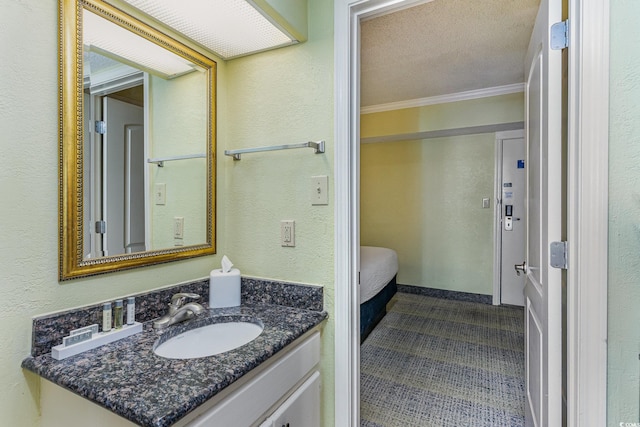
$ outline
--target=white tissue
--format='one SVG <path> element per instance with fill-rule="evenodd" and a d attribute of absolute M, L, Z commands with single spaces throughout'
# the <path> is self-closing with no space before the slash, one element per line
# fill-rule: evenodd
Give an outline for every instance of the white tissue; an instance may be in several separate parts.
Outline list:
<path fill-rule="evenodd" d="M 227 273 L 230 271 L 233 266 L 233 264 L 226 255 L 224 255 L 221 262 L 221 267 L 222 272 Z"/>

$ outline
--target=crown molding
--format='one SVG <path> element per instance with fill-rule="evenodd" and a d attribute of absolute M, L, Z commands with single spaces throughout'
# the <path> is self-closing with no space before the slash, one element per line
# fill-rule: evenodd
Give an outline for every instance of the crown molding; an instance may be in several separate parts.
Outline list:
<path fill-rule="evenodd" d="M 490 97 L 515 93 L 524 92 L 524 83 L 519 83 L 494 87 L 436 96 L 403 101 L 394 102 L 363 107 L 359 110 L 361 114 L 365 114 L 411 108 L 447 103 L 452 102 Z"/>
<path fill-rule="evenodd" d="M 360 144 L 404 141 L 429 139 L 460 136 L 502 132 L 524 129 L 524 121 L 514 122 L 475 126 L 436 130 L 418 132 L 401 134 L 395 134 L 361 138 Z"/>

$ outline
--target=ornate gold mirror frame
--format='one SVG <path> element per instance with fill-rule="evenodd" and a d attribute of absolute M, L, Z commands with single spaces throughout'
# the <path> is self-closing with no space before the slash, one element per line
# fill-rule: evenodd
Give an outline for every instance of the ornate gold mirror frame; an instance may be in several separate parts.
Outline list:
<path fill-rule="evenodd" d="M 206 255 L 215 254 L 215 174 L 216 155 L 215 150 L 216 62 L 193 50 L 161 32 L 141 22 L 118 9 L 98 0 L 59 0 L 60 27 L 59 42 L 60 136 L 59 217 L 60 242 L 59 255 L 59 279 L 65 280 Z M 206 241 L 202 244 L 95 258 L 83 258 L 83 228 L 91 225 L 83 223 L 83 153 L 84 130 L 83 103 L 83 54 L 82 25 L 83 9 L 87 9 L 148 40 L 184 58 L 205 70 L 208 89 L 207 100 L 208 110 L 206 167 L 207 171 L 206 196 Z"/>

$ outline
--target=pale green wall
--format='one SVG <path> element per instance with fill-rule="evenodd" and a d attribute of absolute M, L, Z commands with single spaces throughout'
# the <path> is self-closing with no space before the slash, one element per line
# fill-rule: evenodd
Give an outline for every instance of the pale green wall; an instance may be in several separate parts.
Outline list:
<path fill-rule="evenodd" d="M 312 2 L 310 13 L 312 26 L 309 43 L 238 60 L 232 67 L 236 75 L 228 87 L 234 98 L 227 113 L 227 81 L 229 64 L 218 61 L 218 192 L 217 227 L 218 255 L 58 283 L 58 91 L 57 0 L 0 0 L 0 29 L 3 78 L 0 82 L 0 148 L 4 162 L 0 172 L 0 234 L 0 299 L 4 302 L 0 314 L 0 378 L 2 382 L 0 409 L 2 425 L 21 426 L 40 426 L 38 379 L 20 368 L 20 363 L 30 352 L 32 316 L 97 302 L 207 276 L 211 269 L 218 266 L 221 255 L 227 253 L 245 274 L 325 285 L 327 308 L 333 318 L 333 205 L 312 209 L 305 200 L 308 196 L 307 174 L 332 174 L 333 97 L 332 62 L 332 2 Z M 237 164 L 222 154 L 231 136 L 234 147 L 278 143 L 281 139 L 326 138 L 330 148 L 324 156 L 315 156 L 306 150 L 290 151 L 280 163 L 248 156 Z M 333 425 L 333 324 L 331 319 L 323 331 L 324 425 Z M 288 251 L 278 245 L 280 219 L 297 219 L 298 246 Z"/>
<path fill-rule="evenodd" d="M 361 144 L 361 244 L 388 247 L 397 251 L 399 260 L 398 283 L 442 289 L 491 295 L 493 291 L 493 226 L 495 133 L 487 134 L 395 142 Z M 522 121 L 524 104 L 523 93 L 363 115 L 361 119 L 361 131 L 363 137 L 409 133 L 422 131 Z M 485 196 L 492 200 L 490 209 L 482 209 L 482 200 Z"/>
<path fill-rule="evenodd" d="M 156 158 L 203 153 L 207 153 L 207 107 L 208 103 L 207 78 L 206 73 L 197 71 L 167 81 L 160 77 L 150 76 L 150 115 L 152 124 L 150 139 L 149 157 Z M 148 163 L 149 173 L 149 192 L 153 195 L 156 183 L 166 184 L 166 205 L 157 205 L 152 201 L 151 206 L 151 248 L 169 248 L 174 246 L 173 221 L 174 217 L 184 217 L 184 238 L 179 242 L 183 245 L 203 244 L 206 240 L 206 181 L 207 168 L 205 159 L 199 158 L 165 162 L 163 167 Z"/>
<path fill-rule="evenodd" d="M 640 53 L 640 28 L 637 21 L 640 14 L 640 3 L 635 0 L 611 1 L 610 102 L 609 215 L 609 265 L 608 304 L 609 308 L 608 325 L 608 421 L 609 427 L 617 427 L 622 422 L 640 422 L 639 404 L 640 348 L 640 259 Z"/>
<path fill-rule="evenodd" d="M 241 162 L 225 157 L 226 187 L 227 253 L 244 274 L 325 285 L 325 308 L 329 313 L 329 321 L 323 332 L 322 350 L 323 388 L 323 426 L 333 426 L 333 303 L 334 252 L 333 217 L 333 83 L 333 6 L 331 1 L 309 1 L 309 40 L 302 44 L 233 60 L 228 63 L 228 110 L 231 120 L 228 137 L 230 149 L 297 143 L 312 140 L 326 140 L 326 153 L 316 155 L 311 148 L 241 155 Z M 311 176 L 329 175 L 329 206 L 311 206 Z M 280 247 L 280 220 L 295 220 L 296 247 Z"/>
<path fill-rule="evenodd" d="M 0 394 L 0 410 L 3 425 L 20 426 L 39 426 L 39 382 L 36 376 L 20 368 L 20 362 L 30 353 L 32 316 L 88 304 L 146 290 L 207 276 L 212 267 L 219 264 L 219 255 L 59 283 L 58 279 L 58 91 L 57 0 L 0 0 L 0 28 L 3 77 L 0 81 L 0 147 L 4 163 L 0 170 L 0 191 L 2 198 L 0 205 L 1 232 L 0 255 L 0 299 L 4 302 L 0 314 L 0 378 L 3 385 Z M 224 210 L 218 213 L 218 229 L 224 230 Z M 219 248 L 225 246 L 224 232 L 218 235 Z M 220 111 L 223 121 L 226 117 L 225 111 Z M 224 173 L 219 184 L 224 187 Z M 223 193 L 218 201 L 225 203 Z M 25 28 L 38 28 L 30 32 Z M 227 96 L 222 89 L 221 97 Z M 224 80 L 224 66 L 221 75 Z"/>

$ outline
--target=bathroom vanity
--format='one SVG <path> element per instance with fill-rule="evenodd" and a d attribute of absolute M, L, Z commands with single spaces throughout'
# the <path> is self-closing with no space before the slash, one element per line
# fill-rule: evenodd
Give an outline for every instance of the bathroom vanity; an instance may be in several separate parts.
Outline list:
<path fill-rule="evenodd" d="M 92 426 L 188 426 L 193 427 L 216 426 L 258 426 L 262 427 L 301 426 L 320 426 L 320 376 L 318 370 L 320 358 L 320 328 L 327 316 L 326 312 L 269 304 L 250 304 L 231 308 L 211 309 L 196 318 L 167 329 L 173 335 L 213 322 L 244 321 L 259 321 L 264 327 L 262 333 L 251 342 L 225 353 L 192 359 L 169 359 L 154 354 L 154 346 L 158 341 L 158 336 L 149 322 L 145 323 L 143 332 L 116 342 L 59 361 L 46 354 L 25 359 L 23 367 L 42 376 L 41 402 L 43 426 L 85 426 L 89 421 Z"/>
<path fill-rule="evenodd" d="M 311 336 L 291 345 L 263 364 L 231 386 L 198 407 L 173 425 L 193 427 L 226 426 L 244 426 L 279 427 L 288 423 L 292 426 L 320 427 L 320 380 L 317 368 L 320 354 L 319 332 L 314 332 Z M 42 380 L 42 426 L 86 426 L 87 419 L 95 426 L 132 426 L 136 424 L 121 417 L 47 380 Z M 154 425 L 165 425 L 155 421 Z"/>

